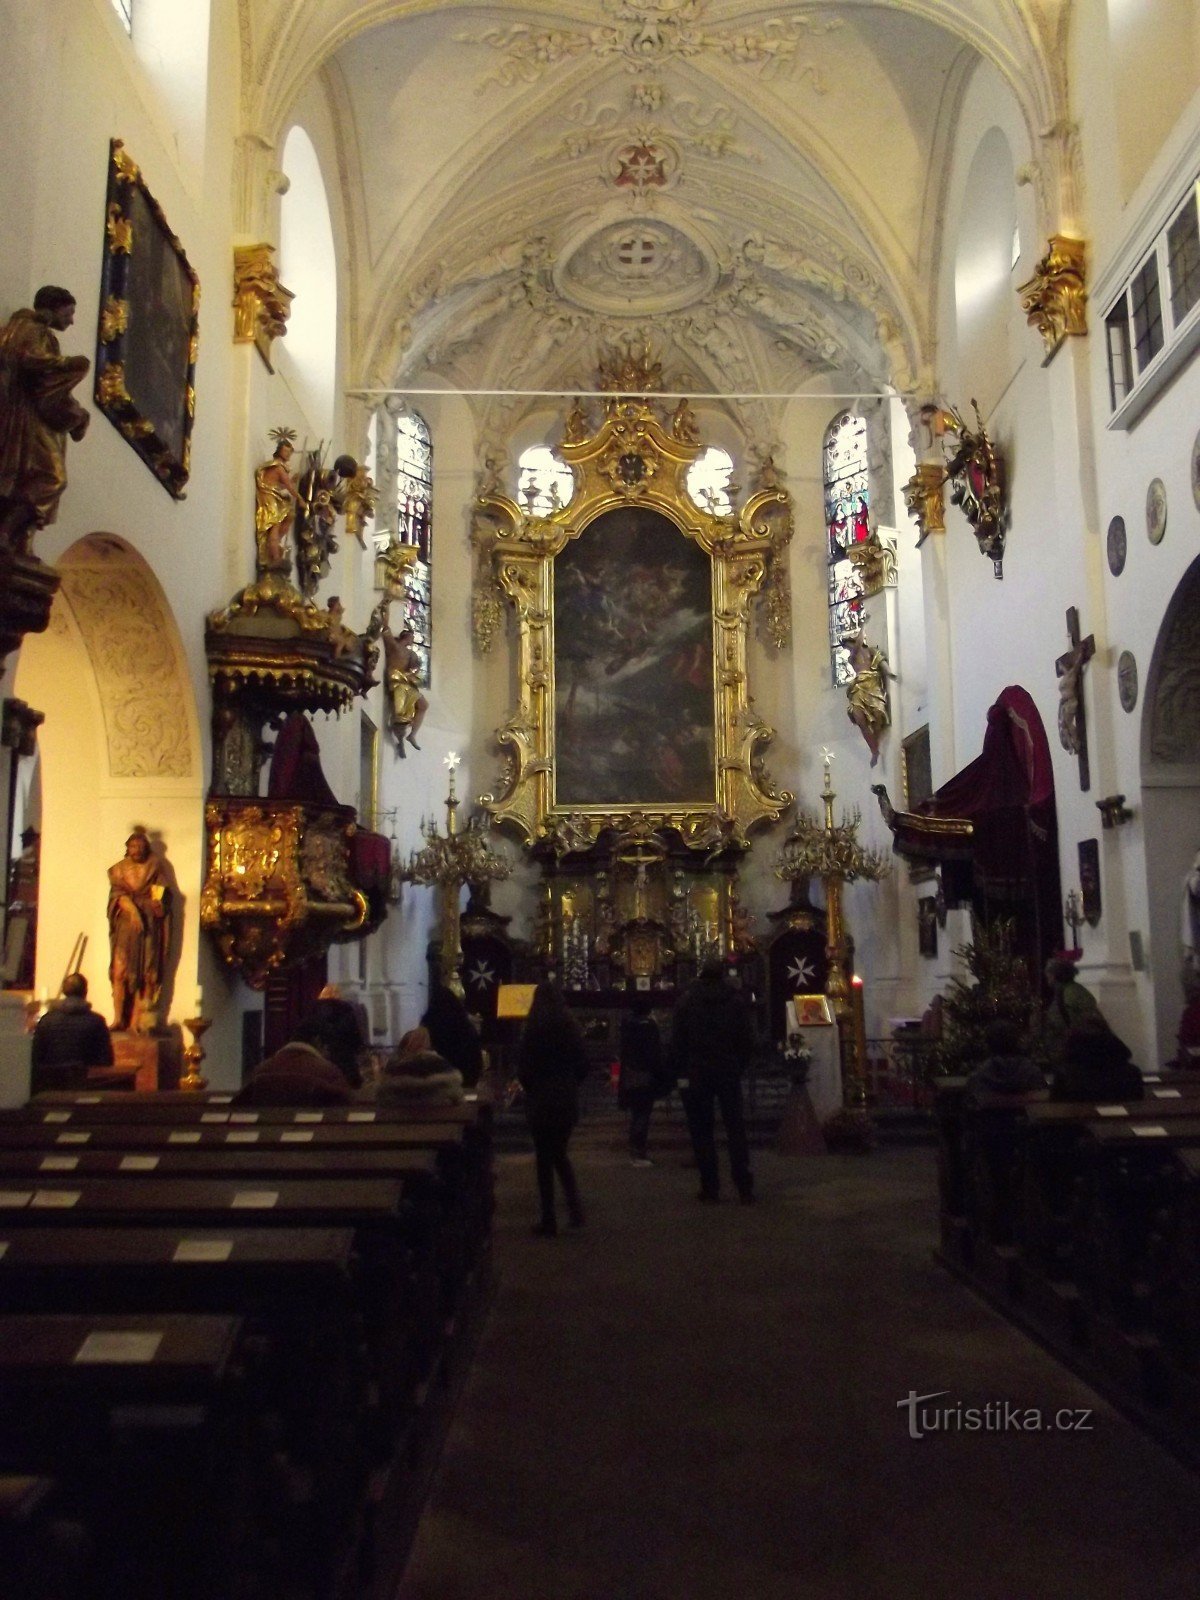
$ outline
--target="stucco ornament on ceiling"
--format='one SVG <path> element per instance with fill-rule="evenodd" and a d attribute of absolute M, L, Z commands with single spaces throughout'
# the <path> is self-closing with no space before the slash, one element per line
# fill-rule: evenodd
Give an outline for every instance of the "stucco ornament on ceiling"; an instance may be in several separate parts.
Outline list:
<path fill-rule="evenodd" d="M 794 80 L 807 80 L 816 93 L 826 92 L 819 64 L 801 55 L 801 46 L 816 36 L 842 27 L 842 18 L 820 19 L 810 15 L 773 18 L 757 26 L 727 25 L 706 30 L 701 24 L 709 0 L 641 0 L 637 5 L 621 0 L 600 0 L 600 8 L 609 21 L 591 29 L 550 28 L 521 24 L 456 35 L 456 42 L 487 45 L 502 56 L 501 64 L 478 85 L 478 94 L 497 84 L 504 87 L 535 82 L 550 70 L 585 56 L 617 60 L 630 72 L 652 72 L 669 62 L 715 53 L 733 65 L 751 67 L 764 79 L 784 72 Z"/>
<path fill-rule="evenodd" d="M 719 269 L 712 251 L 697 235 L 661 218 L 637 218 L 605 223 L 568 242 L 554 266 L 553 281 L 558 293 L 572 304 L 601 312 L 636 315 L 680 309 L 704 299 L 716 283 Z"/>

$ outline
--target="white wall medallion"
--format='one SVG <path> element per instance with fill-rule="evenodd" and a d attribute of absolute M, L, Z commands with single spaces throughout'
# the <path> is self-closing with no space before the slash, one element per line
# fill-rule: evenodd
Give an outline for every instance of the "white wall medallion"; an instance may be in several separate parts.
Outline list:
<path fill-rule="evenodd" d="M 555 287 L 564 299 L 587 310 L 634 316 L 678 310 L 704 299 L 715 286 L 720 272 L 714 253 L 701 236 L 678 223 L 658 217 L 635 216 L 593 224 L 565 244 L 552 271 Z"/>
<path fill-rule="evenodd" d="M 1146 520 L 1147 536 L 1152 544 L 1157 545 L 1163 540 L 1167 524 L 1167 496 L 1165 486 L 1161 478 L 1155 478 L 1148 485 L 1146 500 Z"/>

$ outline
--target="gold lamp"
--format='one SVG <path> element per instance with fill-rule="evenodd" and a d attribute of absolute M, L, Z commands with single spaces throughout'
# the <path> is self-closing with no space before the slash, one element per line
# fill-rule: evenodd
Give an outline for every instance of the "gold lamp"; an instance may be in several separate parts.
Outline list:
<path fill-rule="evenodd" d="M 441 899 L 441 963 L 444 982 L 460 999 L 465 997 L 459 972 L 462 956 L 460 929 L 460 898 L 463 885 L 500 881 L 510 877 L 512 863 L 489 847 L 481 819 L 471 819 L 463 832 L 458 829 L 457 809 L 460 803 L 456 793 L 455 773 L 460 761 L 459 755 L 451 750 L 442 762 L 449 770 L 449 791 L 445 802 L 447 813 L 445 834 L 439 832 L 436 818 L 422 818 L 421 827 L 425 847 L 412 853 L 405 877 L 415 884 L 437 886 Z"/>
<path fill-rule="evenodd" d="M 824 750 L 823 823 L 802 812 L 783 846 L 775 873 L 783 882 L 820 877 L 826 891 L 828 973 L 825 990 L 838 1028 L 843 1087 L 843 1106 L 826 1131 L 835 1138 L 866 1146 L 873 1137 L 866 1109 L 865 1044 L 856 1018 L 847 966 L 848 948 L 842 896 L 843 884 L 858 880 L 877 882 L 889 871 L 889 860 L 878 851 L 859 845 L 857 837 L 861 811 L 843 812 L 841 824 L 835 824 L 831 780 L 832 751 Z"/>

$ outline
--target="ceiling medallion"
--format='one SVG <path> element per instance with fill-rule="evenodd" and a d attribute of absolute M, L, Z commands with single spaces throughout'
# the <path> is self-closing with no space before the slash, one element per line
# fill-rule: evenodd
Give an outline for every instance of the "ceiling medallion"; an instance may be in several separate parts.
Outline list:
<path fill-rule="evenodd" d="M 720 272 L 712 249 L 698 236 L 674 221 L 642 216 L 594 224 L 565 245 L 553 269 L 554 285 L 563 298 L 586 310 L 632 315 L 680 310 L 705 298 L 715 286 Z M 630 181 L 644 185 L 653 181 L 654 165 L 641 163 Z"/>

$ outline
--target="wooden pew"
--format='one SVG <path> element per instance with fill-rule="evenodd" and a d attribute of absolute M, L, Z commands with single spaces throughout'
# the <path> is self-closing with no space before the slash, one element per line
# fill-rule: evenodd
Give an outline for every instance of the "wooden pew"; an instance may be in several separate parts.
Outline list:
<path fill-rule="evenodd" d="M 0 1467 L 15 1462 L 55 1478 L 72 1517 L 86 1527 L 92 1546 L 87 1575 L 88 1600 L 148 1600 L 163 1593 L 164 1574 L 169 1573 L 171 1594 L 191 1600 L 223 1600 L 236 1594 L 236 1573 L 252 1561 L 249 1461 L 243 1437 L 247 1411 L 245 1384 L 233 1361 L 241 1332 L 238 1318 L 214 1316 L 32 1316 L 0 1315 Z"/>

